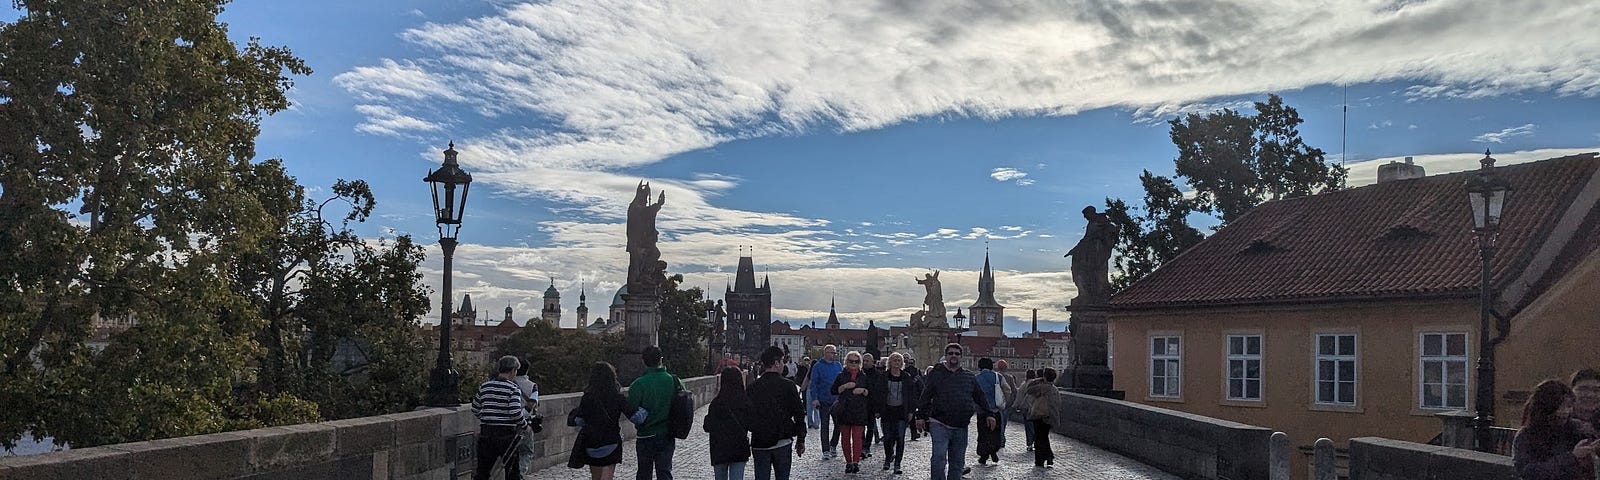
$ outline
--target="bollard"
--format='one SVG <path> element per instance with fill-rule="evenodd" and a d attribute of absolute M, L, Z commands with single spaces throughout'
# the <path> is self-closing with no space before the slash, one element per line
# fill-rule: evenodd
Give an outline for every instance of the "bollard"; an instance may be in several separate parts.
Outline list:
<path fill-rule="evenodd" d="M 1270 436 L 1269 449 L 1269 472 L 1270 480 L 1289 480 L 1290 476 L 1289 441 L 1288 435 L 1283 432 L 1275 432 Z"/>
<path fill-rule="evenodd" d="M 1315 480 L 1338 480 L 1335 468 L 1335 448 L 1333 442 L 1327 438 L 1319 438 L 1314 445 L 1314 474 Z"/>

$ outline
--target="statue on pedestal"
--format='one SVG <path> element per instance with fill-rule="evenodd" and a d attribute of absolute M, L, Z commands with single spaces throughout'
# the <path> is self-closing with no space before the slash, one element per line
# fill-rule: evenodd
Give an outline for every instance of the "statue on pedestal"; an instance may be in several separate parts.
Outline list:
<path fill-rule="evenodd" d="M 1084 237 L 1064 256 L 1071 257 L 1071 277 L 1077 289 L 1077 296 L 1072 300 L 1073 305 L 1100 305 L 1106 303 L 1111 295 L 1108 262 L 1117 239 L 1118 227 L 1111 223 L 1107 215 L 1097 212 L 1094 206 L 1086 206 L 1082 212 L 1088 222 Z"/>

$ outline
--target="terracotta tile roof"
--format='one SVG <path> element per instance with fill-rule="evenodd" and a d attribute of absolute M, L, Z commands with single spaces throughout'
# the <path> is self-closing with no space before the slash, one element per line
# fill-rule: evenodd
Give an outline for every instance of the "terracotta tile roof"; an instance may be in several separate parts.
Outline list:
<path fill-rule="evenodd" d="M 1470 296 L 1477 292 L 1481 268 L 1464 183 L 1470 171 L 1383 183 L 1307 197 L 1266 202 L 1115 296 L 1109 302 L 1117 309 L 1188 305 L 1216 305 L 1416 296 Z M 1600 157 L 1590 153 L 1497 168 L 1497 172 L 1513 184 L 1497 241 L 1498 250 L 1492 270 L 1494 281 L 1501 284 L 1524 267 L 1600 165 Z M 1594 249 L 1597 242 L 1591 237 L 1576 237 L 1569 247 Z M 1585 225 L 1594 231 L 1596 221 Z"/>

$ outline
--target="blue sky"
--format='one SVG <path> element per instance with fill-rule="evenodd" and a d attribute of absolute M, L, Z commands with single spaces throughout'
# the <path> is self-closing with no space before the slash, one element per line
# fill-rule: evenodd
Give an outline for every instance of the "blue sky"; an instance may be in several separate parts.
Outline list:
<path fill-rule="evenodd" d="M 456 261 L 456 297 L 465 292 L 494 318 L 510 303 L 519 321 L 534 315 L 550 278 L 563 294 L 564 324 L 573 325 L 580 277 L 587 285 L 592 316 L 601 316 L 624 276 L 622 209 L 640 178 L 667 192 L 661 245 L 670 270 L 720 295 L 743 245 L 753 245 L 758 272 L 771 275 L 777 317 L 802 322 L 825 317 L 831 296 L 848 324 L 903 322 L 923 297 L 912 275 L 941 269 L 950 309 L 972 304 L 986 247 L 992 252 L 1000 300 L 1018 333 L 1031 307 L 1056 329 L 1073 294 L 1064 254 L 1082 233 L 1081 208 L 1114 196 L 1137 200 L 1140 170 L 1170 175 L 1174 153 L 1163 121 L 1181 112 L 1243 106 L 1277 92 L 1307 120 L 1300 129 L 1307 142 L 1352 166 L 1352 184 L 1370 183 L 1378 163 L 1413 155 L 1433 174 L 1470 169 L 1486 147 L 1505 163 L 1600 149 L 1600 43 L 1600 4 L 1590 2 L 1432 1 L 1356 1 L 1288 6 L 1268 2 L 1146 1 L 1017 2 L 990 9 L 968 2 L 749 2 L 248 0 L 228 5 L 222 17 L 234 37 L 290 47 L 316 71 L 290 91 L 296 107 L 266 121 L 258 153 L 283 159 L 303 184 L 324 189 L 339 177 L 371 181 L 379 202 L 368 236 L 410 233 L 431 246 L 425 282 L 437 291 L 440 265 L 423 177 L 452 139 L 475 180 Z"/>

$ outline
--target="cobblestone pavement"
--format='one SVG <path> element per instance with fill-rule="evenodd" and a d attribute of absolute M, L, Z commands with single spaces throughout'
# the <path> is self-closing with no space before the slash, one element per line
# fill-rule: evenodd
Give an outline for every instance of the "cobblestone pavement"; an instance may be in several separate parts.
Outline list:
<path fill-rule="evenodd" d="M 1173 480 L 1179 478 L 1120 455 L 1104 451 L 1058 434 L 1052 435 L 1052 445 L 1058 458 L 1053 468 L 1033 468 L 1033 452 L 1025 450 L 1024 427 L 1019 423 L 1012 423 L 1007 429 L 1007 444 L 1001 453 L 999 466 L 976 466 L 976 434 L 971 434 L 966 462 L 973 470 L 965 479 L 1042 479 Z M 881 471 L 882 446 L 874 445 L 874 456 L 862 460 L 862 474 L 845 474 L 843 456 L 825 461 L 821 458 L 817 440 L 818 430 L 808 430 L 806 455 L 795 458 L 791 476 L 798 480 L 835 479 L 925 479 L 929 477 L 931 439 L 925 435 L 918 441 L 908 441 L 903 461 L 903 476 Z M 697 414 L 697 425 L 688 439 L 678 441 L 673 466 L 674 478 L 690 480 L 712 479 L 713 475 L 707 437 L 698 424 L 705 414 L 703 407 Z M 541 480 L 586 480 L 590 478 L 588 469 L 569 469 L 563 464 L 530 474 L 525 478 Z M 616 469 L 615 479 L 634 479 L 636 474 L 636 455 L 634 442 L 630 441 L 625 445 L 623 461 Z M 746 465 L 746 479 L 754 479 L 753 466 Z"/>

